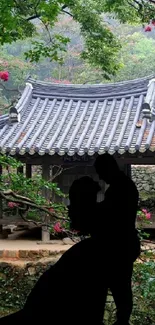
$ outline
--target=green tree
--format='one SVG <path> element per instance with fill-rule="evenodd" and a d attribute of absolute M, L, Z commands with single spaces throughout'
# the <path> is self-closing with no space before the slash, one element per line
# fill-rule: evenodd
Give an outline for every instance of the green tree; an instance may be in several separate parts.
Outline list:
<path fill-rule="evenodd" d="M 121 61 L 122 63 L 122 67 L 118 73 L 117 76 L 112 79 L 115 81 L 129 80 L 139 78 L 149 75 L 154 74 L 155 70 L 155 39 L 151 38 L 148 38 L 140 33 L 137 32 L 132 35 L 128 35 L 124 40 L 124 44 L 120 52 Z"/>
<path fill-rule="evenodd" d="M 59 220 L 58 221 L 57 227 L 60 228 L 58 232 L 70 235 L 72 234 L 72 232 L 68 232 L 69 222 L 67 215 L 67 210 L 66 206 L 62 203 L 55 202 L 55 195 L 61 198 L 67 197 L 62 192 L 55 181 L 56 176 L 60 174 L 63 170 L 58 168 L 56 172 L 49 181 L 44 180 L 40 175 L 33 175 L 33 177 L 28 179 L 25 175 L 17 172 L 17 168 L 24 165 L 11 156 L 0 155 L 0 164 L 3 168 L 3 172 L 0 178 L 0 200 L 3 200 L 3 214 L 9 216 L 9 215 L 16 218 L 19 215 L 25 221 L 34 223 L 36 226 L 47 225 L 51 232 L 55 232 L 54 225 L 55 227 L 55 221 Z M 48 199 L 43 196 L 43 190 L 48 191 L 49 195 Z M 27 196 L 24 194 L 27 193 Z"/>
<path fill-rule="evenodd" d="M 33 66 L 30 62 L 25 62 L 22 58 L 18 57 L 16 57 L 12 54 L 8 54 L 7 48 L 3 47 L 0 51 L 0 71 L 8 71 L 9 73 L 9 79 L 7 83 L 2 80 L 0 80 L 0 114 L 8 112 L 7 111 L 8 107 L 15 98 L 20 94 L 21 90 L 25 83 L 25 80 L 27 76 L 30 72 L 33 73 Z"/>
<path fill-rule="evenodd" d="M 148 34 L 142 31 L 142 28 L 139 26 L 134 27 L 118 25 L 116 32 L 119 36 L 122 47 L 119 52 L 120 62 L 121 67 L 117 73 L 117 75 L 112 77 L 110 81 L 115 82 L 126 80 L 130 80 L 143 77 L 149 75 L 154 74 L 155 70 L 155 59 L 154 61 L 155 53 L 155 40 L 154 35 L 155 29 L 153 29 L 151 33 Z M 81 63 L 80 59 L 75 67 L 74 65 L 74 69 L 73 80 L 68 79 L 74 83 L 101 83 L 105 82 L 101 68 L 93 68 L 88 64 L 83 61 Z M 72 57 L 74 57 L 74 53 L 72 51 Z M 66 70 L 66 74 L 68 73 L 64 66 L 62 67 Z"/>
<path fill-rule="evenodd" d="M 155 2 L 152 0 L 148 1 L 130 0 L 132 1 L 120 0 L 86 0 L 54 0 L 26 0 L 21 2 L 20 0 L 7 0 L 0 0 L 0 44 L 8 43 L 29 37 L 35 36 L 35 40 L 31 49 L 26 53 L 26 57 L 33 61 L 38 61 L 42 56 L 47 57 L 54 61 L 62 62 L 62 52 L 66 51 L 66 46 L 70 39 L 62 34 L 64 33 L 57 34 L 52 31 L 58 19 L 62 19 L 62 16 L 67 15 L 71 16 L 75 21 L 79 23 L 80 28 L 84 41 L 84 47 L 81 56 L 92 65 L 99 67 L 104 71 L 104 77 L 108 78 L 111 74 L 115 75 L 119 67 L 118 54 L 120 46 L 119 41 L 116 36 L 109 28 L 106 21 L 102 15 L 106 13 L 112 15 L 122 23 L 128 22 L 132 23 L 147 22 L 155 16 Z M 46 32 L 46 41 L 40 41 L 37 34 L 43 31 L 43 28 Z"/>

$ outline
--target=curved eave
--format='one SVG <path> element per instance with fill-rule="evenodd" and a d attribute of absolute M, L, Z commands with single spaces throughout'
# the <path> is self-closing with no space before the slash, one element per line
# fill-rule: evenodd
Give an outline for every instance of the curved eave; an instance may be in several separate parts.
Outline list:
<path fill-rule="evenodd" d="M 78 100 L 79 99 L 86 100 L 101 99 L 119 97 L 128 97 L 132 95 L 137 96 L 140 94 L 146 94 L 149 81 L 154 77 L 151 75 L 143 78 L 132 80 L 121 82 L 101 84 L 90 84 L 92 85 L 87 84 L 83 85 L 79 84 L 69 84 L 65 85 L 61 84 L 52 84 L 52 83 L 35 80 L 31 78 L 28 79 L 29 83 L 31 83 L 33 87 L 33 95 L 43 97 L 51 96 L 57 98 L 62 98 Z"/>
<path fill-rule="evenodd" d="M 111 154 L 117 153 L 123 155 L 127 153 L 132 154 L 138 152 L 144 154 L 146 151 L 155 152 L 155 121 L 149 123 L 147 119 L 142 117 L 141 107 L 146 98 L 147 91 L 147 87 L 150 77 L 120 83 L 100 85 L 54 85 L 29 79 L 29 80 L 19 101 L 16 106 L 17 110 L 21 115 L 21 119 L 19 123 L 8 124 L 9 115 L 0 117 L 0 151 L 3 153 L 8 153 L 12 155 L 33 155 L 37 154 L 41 156 L 47 155 L 72 156 L 76 155 L 81 156 L 87 155 L 91 156 L 108 152 Z M 140 121 L 140 126 L 137 127 Z"/>
<path fill-rule="evenodd" d="M 135 145 L 134 147 L 128 149 L 127 151 L 125 148 L 121 148 L 118 150 L 113 149 L 115 148 L 109 148 L 109 150 L 102 149 L 96 150 L 89 150 L 86 148 L 79 150 L 71 150 L 67 152 L 68 151 L 62 150 L 48 150 L 50 151 L 44 150 L 46 151 L 39 150 L 38 152 L 37 147 L 30 151 L 25 149 L 19 150 L 9 150 L 9 148 L 1 149 L 0 152 L 3 154 L 8 154 L 13 156 L 17 155 L 22 156 L 29 154 L 27 155 L 33 156 L 37 154 L 40 156 L 44 156 L 47 155 L 52 156 L 57 155 L 62 157 L 68 155 L 66 156 L 72 157 L 76 155 L 80 157 L 87 155 L 91 157 L 97 154 L 100 155 L 106 153 L 106 152 L 112 155 L 115 154 L 123 155 L 128 153 L 132 155 L 133 154 L 139 153 L 144 154 L 147 152 L 154 153 L 155 151 L 155 145 L 153 145 L 148 148 L 147 144 L 139 148 Z"/>

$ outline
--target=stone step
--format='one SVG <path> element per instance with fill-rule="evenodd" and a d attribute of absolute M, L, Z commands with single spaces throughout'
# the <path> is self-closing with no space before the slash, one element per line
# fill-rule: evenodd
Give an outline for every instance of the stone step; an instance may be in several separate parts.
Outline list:
<path fill-rule="evenodd" d="M 26 240 L 0 240 L 0 261 L 5 259 L 5 260 L 9 259 L 10 260 L 18 260 L 22 259 L 27 260 L 38 260 L 42 258 L 54 257 L 58 255 L 62 254 L 71 247 L 74 243 L 70 240 L 66 238 L 66 241 L 62 240 L 51 240 L 48 244 L 41 242 L 32 241 Z"/>
<path fill-rule="evenodd" d="M 42 258 L 55 257 L 64 253 L 68 248 L 66 247 L 67 245 L 62 248 L 63 249 L 47 250 L 48 249 L 44 250 L 40 249 L 41 250 L 0 250 L 0 263 L 2 259 L 3 260 L 6 260 L 11 259 L 16 260 L 20 259 L 29 260 L 38 260 Z"/>

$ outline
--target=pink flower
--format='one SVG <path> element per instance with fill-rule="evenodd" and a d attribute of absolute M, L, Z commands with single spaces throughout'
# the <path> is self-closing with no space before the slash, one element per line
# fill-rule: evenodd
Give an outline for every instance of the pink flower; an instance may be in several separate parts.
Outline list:
<path fill-rule="evenodd" d="M 142 209 L 142 211 L 145 215 L 147 212 L 147 210 L 146 209 Z"/>
<path fill-rule="evenodd" d="M 0 79 L 5 80 L 3 81 L 8 81 L 9 77 L 9 72 L 7 71 L 0 71 Z"/>
<path fill-rule="evenodd" d="M 18 203 L 12 202 L 8 202 L 8 207 L 13 208 L 18 206 Z"/>
<path fill-rule="evenodd" d="M 57 222 L 54 226 L 54 231 L 58 233 L 60 233 L 64 230 L 62 230 L 60 222 Z"/>
<path fill-rule="evenodd" d="M 54 213 L 55 211 L 51 206 L 49 209 L 49 212 Z"/>
<path fill-rule="evenodd" d="M 146 213 L 145 217 L 146 215 L 146 219 L 148 219 L 148 221 L 151 217 L 151 213 Z"/>
<path fill-rule="evenodd" d="M 148 26 L 145 27 L 145 32 L 151 32 L 152 31 L 152 27 L 148 25 Z"/>

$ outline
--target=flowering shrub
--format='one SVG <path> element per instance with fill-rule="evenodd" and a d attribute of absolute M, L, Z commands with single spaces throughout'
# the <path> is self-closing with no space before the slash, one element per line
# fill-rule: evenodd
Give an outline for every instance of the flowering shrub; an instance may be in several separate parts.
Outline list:
<path fill-rule="evenodd" d="M 138 221 L 142 221 L 144 223 L 148 223 L 148 219 L 149 221 L 151 217 L 151 213 L 146 210 L 148 209 L 143 209 L 137 212 L 137 217 Z"/>
<path fill-rule="evenodd" d="M 152 25 L 155 26 L 155 19 L 152 19 Z"/>
<path fill-rule="evenodd" d="M 145 32 L 151 32 L 152 30 L 155 26 L 155 19 L 152 19 L 149 25 L 145 26 L 145 30 L 144 28 Z"/>
<path fill-rule="evenodd" d="M 149 237 L 149 233 L 148 235 L 147 233 L 143 231 L 144 226 L 147 224 L 151 224 L 151 220 L 150 222 L 151 217 L 151 213 L 147 211 L 149 210 L 145 209 L 141 209 L 143 210 L 139 210 L 137 213 L 137 217 L 138 227 L 137 226 L 139 233 L 139 234 L 141 238 L 142 239 L 146 237 L 146 238 Z"/>
<path fill-rule="evenodd" d="M 4 81 L 8 81 L 9 79 L 9 72 L 7 71 L 0 71 L 0 79 Z"/>
<path fill-rule="evenodd" d="M 14 208 L 19 206 L 19 204 L 14 202 L 8 202 L 8 207 L 10 208 Z"/>
<path fill-rule="evenodd" d="M 51 229 L 51 233 L 52 232 L 56 235 L 57 235 L 61 234 L 62 236 L 68 234 L 66 233 L 70 232 L 70 221 L 68 220 L 63 221 L 65 220 L 61 221 L 59 221 L 55 223 Z"/>
<path fill-rule="evenodd" d="M 0 197 L 3 197 L 3 214 L 9 216 L 19 215 L 25 221 L 29 221 L 34 222 L 35 225 L 41 226 L 42 223 L 46 223 L 51 231 L 55 233 L 60 234 L 63 228 L 66 229 L 66 224 L 67 223 L 63 224 L 67 218 L 67 211 L 66 206 L 62 203 L 55 203 L 53 199 L 52 193 L 56 194 L 59 197 L 65 197 L 65 194 L 63 194 L 57 184 L 52 181 L 47 181 L 43 179 L 40 175 L 34 176 L 29 179 L 23 174 L 17 172 L 17 168 L 23 165 L 15 159 L 11 157 L 3 155 L 0 155 L 0 164 L 3 168 L 3 172 L 0 178 Z M 43 189 L 49 190 L 50 197 L 48 200 L 43 194 Z M 56 224 L 53 219 L 57 220 Z M 61 224 L 57 221 L 61 220 Z M 28 195 L 25 197 L 25 193 Z"/>
<path fill-rule="evenodd" d="M 151 32 L 152 31 L 152 27 L 148 25 L 148 26 L 145 27 L 145 32 Z"/>
<path fill-rule="evenodd" d="M 54 226 L 53 228 L 56 234 L 57 233 L 62 233 L 63 231 L 62 226 L 61 228 L 61 223 L 59 222 L 57 222 Z"/>

